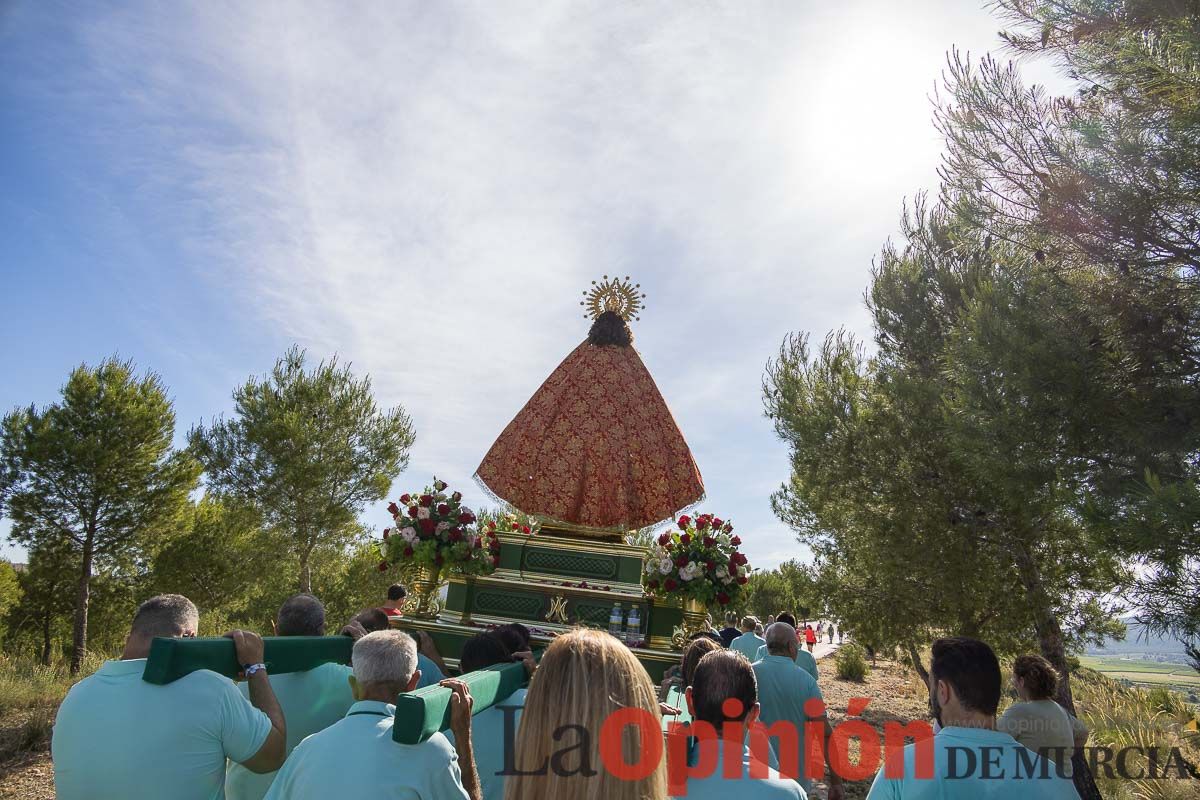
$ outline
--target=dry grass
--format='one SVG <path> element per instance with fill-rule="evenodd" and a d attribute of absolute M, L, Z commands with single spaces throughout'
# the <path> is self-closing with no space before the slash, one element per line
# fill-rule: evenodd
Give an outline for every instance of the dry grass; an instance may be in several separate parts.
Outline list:
<path fill-rule="evenodd" d="M 0 655 L 0 798 L 53 798 L 53 778 L 49 758 L 49 750 L 52 728 L 58 705 L 75 681 L 63 663 L 47 667 L 32 659 Z M 102 662 L 97 658 L 85 663 L 81 676 L 89 674 Z"/>
<path fill-rule="evenodd" d="M 1080 718 L 1091 730 L 1089 745 L 1111 747 L 1118 750 L 1127 747 L 1158 748 L 1161 754 L 1160 762 L 1165 761 L 1165 748 L 1178 748 L 1185 759 L 1193 765 L 1200 763 L 1200 735 L 1188 728 L 1197 718 L 1197 709 L 1184 702 L 1178 694 L 1159 688 L 1151 689 L 1127 688 L 1093 670 L 1082 669 L 1074 673 L 1072 682 Z M 1114 800 L 1180 800 L 1197 797 L 1200 789 L 1196 780 L 1107 779 L 1102 774 L 1095 777 L 1104 797 Z M 1133 771 L 1145 770 L 1145 757 L 1131 757 L 1128 766 Z"/>

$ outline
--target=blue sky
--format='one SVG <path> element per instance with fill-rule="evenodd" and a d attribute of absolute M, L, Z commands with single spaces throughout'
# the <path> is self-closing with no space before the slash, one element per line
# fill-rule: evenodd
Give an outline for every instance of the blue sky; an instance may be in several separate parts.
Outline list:
<path fill-rule="evenodd" d="M 752 3 L 270 3 L 68 3 L 9 0 L 0 7 L 0 326 L 0 408 L 52 401 L 71 367 L 116 353 L 162 375 L 176 402 L 179 441 L 193 423 L 230 410 L 232 388 L 297 342 L 316 359 L 337 355 L 371 376 L 381 405 L 402 404 L 414 418 L 419 440 L 394 495 L 437 474 L 482 501 L 470 477 L 493 440 L 544 378 L 587 333 L 577 294 L 600 274 L 630 274 L 649 294 L 635 342 L 695 453 L 709 493 L 705 508 L 735 522 L 756 567 L 808 555 L 770 512 L 769 495 L 788 476 L 787 453 L 761 412 L 761 371 L 788 332 L 845 328 L 870 337 L 862 298 L 873 256 L 894 231 L 903 199 L 935 186 L 940 142 L 930 122 L 930 98 L 951 45 L 978 55 L 998 47 L 998 20 L 968 0 Z M 364 512 L 364 521 L 381 527 L 387 520 L 380 505 Z"/>

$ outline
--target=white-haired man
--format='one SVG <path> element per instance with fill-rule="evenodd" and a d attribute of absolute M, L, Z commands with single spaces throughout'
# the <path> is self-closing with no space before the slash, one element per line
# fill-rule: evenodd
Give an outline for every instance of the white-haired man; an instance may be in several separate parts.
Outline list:
<path fill-rule="evenodd" d="M 410 798 L 414 800 L 482 800 L 471 740 L 471 698 L 465 682 L 444 679 L 440 684 L 453 689 L 451 727 L 456 739 L 453 746 L 441 732 L 419 745 L 401 745 L 392 740 L 396 695 L 415 689 L 420 679 L 414 640 L 398 630 L 375 631 L 357 640 L 352 650 L 353 674 L 349 680 L 356 701 L 341 721 L 299 743 L 271 785 L 266 800 L 327 800 L 331 798 Z"/>
<path fill-rule="evenodd" d="M 798 753 L 784 752 L 781 748 L 778 753 L 781 774 L 797 779 L 806 792 L 812 793 L 811 779 L 806 775 L 806 723 L 810 721 L 824 721 L 826 729 L 825 743 L 829 741 L 831 730 L 823 706 L 823 697 L 815 679 L 795 662 L 799 646 L 795 628 L 786 622 L 776 622 L 766 629 L 767 656 L 753 664 L 761 710 L 760 720 L 769 727 L 780 723 L 797 734 L 790 740 L 798 745 Z M 830 800 L 841 800 L 843 790 L 841 777 L 831 770 L 828 796 Z M 822 713 L 810 715 L 804 706 L 810 699 L 822 702 Z M 784 743 L 786 739 L 779 738 L 776 747 Z M 798 774 L 791 775 L 794 768 Z"/>
<path fill-rule="evenodd" d="M 752 663 L 757 660 L 757 654 L 760 647 L 765 646 L 765 639 L 756 633 L 759 623 L 756 617 L 748 615 L 741 619 L 741 628 L 742 634 L 732 640 L 728 647 L 743 654 L 748 661 Z"/>
<path fill-rule="evenodd" d="M 195 637 L 199 612 L 188 599 L 179 595 L 160 595 L 144 602 L 136 612 L 121 660 L 107 661 L 97 672 L 75 685 L 61 704 L 53 731 L 52 749 L 57 797 L 63 800 L 81 798 L 207 800 L 223 798 L 227 758 L 256 773 L 276 771 L 285 759 L 286 726 L 263 665 L 263 642 L 256 633 L 231 631 L 239 663 L 245 665 L 250 699 L 244 698 L 229 679 L 207 670 L 196 671 L 165 685 L 155 685 L 141 680 L 152 640 L 157 637 Z"/>

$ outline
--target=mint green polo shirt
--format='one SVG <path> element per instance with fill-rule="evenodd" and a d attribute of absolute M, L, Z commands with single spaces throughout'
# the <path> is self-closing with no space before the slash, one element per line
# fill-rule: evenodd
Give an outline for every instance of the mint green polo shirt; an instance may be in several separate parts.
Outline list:
<path fill-rule="evenodd" d="M 456 752 L 445 736 L 438 732 L 425 742 L 415 745 L 398 744 L 391 739 L 396 706 L 378 701 L 360 701 L 353 704 L 343 719 L 322 731 L 306 738 L 295 748 L 277 775 L 266 796 L 267 800 L 329 800 L 367 798 L 374 800 L 470 800 L 463 787 Z"/>
<path fill-rule="evenodd" d="M 811 791 L 811 781 L 805 776 L 806 754 L 804 723 L 811 719 L 804 710 L 804 704 L 810 699 L 824 700 L 815 679 L 791 659 L 784 656 L 768 656 L 753 665 L 758 687 L 758 697 L 761 708 L 760 719 L 767 727 L 777 722 L 784 722 L 796 726 L 798 746 L 799 783 L 807 791 Z M 782 743 L 780 739 L 771 738 L 771 744 L 778 754 L 781 769 L 788 763 L 780 749 Z"/>
<path fill-rule="evenodd" d="M 284 714 L 287 733 L 287 754 L 291 752 L 303 739 L 332 725 L 343 718 L 354 701 L 348 678 L 353 673 L 350 666 L 334 663 L 327 663 L 307 671 L 274 675 L 269 675 L 269 681 Z M 228 800 L 262 800 L 274 779 L 276 772 L 257 774 L 236 763 L 231 763 L 227 771 L 225 791 Z M 241 682 L 237 688 L 248 699 L 249 685 Z"/>
<path fill-rule="evenodd" d="M 806 650 L 803 645 L 800 645 L 796 656 L 794 662 L 798 666 L 802 668 L 812 676 L 814 680 L 819 680 L 817 663 L 813 655 Z M 761 661 L 770 655 L 765 644 L 759 647 L 752 662 Z"/>
<path fill-rule="evenodd" d="M 527 688 L 521 688 L 489 708 L 472 717 L 472 738 L 473 750 L 484 800 L 504 800 L 505 778 L 501 773 L 504 769 L 504 755 L 505 737 L 508 736 L 515 750 L 516 735 L 527 692 Z M 455 746 L 455 737 L 450 731 L 444 734 L 451 744 Z M 506 731 L 506 712 L 511 720 Z M 503 707 L 510 707 L 508 712 L 503 711 Z"/>
<path fill-rule="evenodd" d="M 739 800 L 807 800 L 806 790 L 796 781 L 780 777 L 776 769 L 768 765 L 766 778 L 751 777 L 751 764 L 753 760 L 748 743 L 742 747 L 742 775 L 736 779 L 723 777 L 724 749 L 727 745 L 723 740 L 703 740 L 698 743 L 695 760 L 689 758 L 689 763 L 702 763 L 706 759 L 715 757 L 716 768 L 708 776 L 688 778 L 686 800 L 728 800 L 733 797 Z M 763 768 L 757 767 L 755 774 Z"/>
<path fill-rule="evenodd" d="M 437 684 L 446 677 L 433 660 L 418 652 L 416 668 L 421 671 L 421 676 L 416 687 L 418 689 Z"/>
<path fill-rule="evenodd" d="M 743 633 L 731 641 L 729 649 L 735 650 L 741 653 L 752 663 L 759 659 L 757 655 L 760 647 L 765 647 L 765 639 L 757 635 L 752 631 Z"/>
<path fill-rule="evenodd" d="M 1023 800 L 1079 800 L 1071 779 L 1057 778 L 1053 766 L 1007 734 L 1000 731 L 950 726 L 942 729 L 933 737 L 933 777 L 918 778 L 915 771 L 915 744 L 906 745 L 903 752 L 904 773 L 902 778 L 886 778 L 881 765 L 868 794 L 868 800 L 990 800 L 1017 798 Z"/>
<path fill-rule="evenodd" d="M 145 659 L 107 661 L 98 671 L 73 686 L 60 706 L 53 731 L 52 749 L 57 797 L 61 800 L 162 800 L 218 800 L 224 797 L 227 759 L 238 762 L 250 759 L 263 747 L 272 728 L 269 718 L 240 694 L 231 680 L 208 670 L 196 671 L 163 686 L 142 681 Z"/>

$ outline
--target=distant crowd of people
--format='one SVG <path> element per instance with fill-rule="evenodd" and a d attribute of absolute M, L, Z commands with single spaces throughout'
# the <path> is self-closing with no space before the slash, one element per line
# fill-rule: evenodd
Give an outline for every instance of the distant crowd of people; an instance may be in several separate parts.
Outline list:
<path fill-rule="evenodd" d="M 833 742 L 812 650 L 820 634 L 834 642 L 833 624 L 801 625 L 787 612 L 764 623 L 752 616 L 726 619 L 726 628 L 695 633 L 657 691 L 646 670 L 626 644 L 604 632 L 579 627 L 553 639 L 535 664 L 530 631 L 518 622 L 479 633 L 464 643 L 457 667 L 462 675 L 499 664 L 522 663 L 529 684 L 476 714 L 467 683 L 453 677 L 430 637 L 389 628 L 405 597 L 397 584 L 382 607 L 363 611 L 338 631 L 353 638 L 352 665 L 325 664 L 309 671 L 269 675 L 259 635 L 241 630 L 229 632 L 243 673 L 238 683 L 204 669 L 161 686 L 141 680 L 154 637 L 195 637 L 200 619 L 195 605 L 180 595 L 155 596 L 138 607 L 123 653 L 71 689 L 59 710 L 51 745 L 59 800 L 165 798 L 181 800 L 351 800 L 355 798 L 617 800 L 803 798 L 816 796 L 807 761 Z M 876 775 L 869 798 L 1074 798 L 1072 782 L 1059 775 L 951 776 L 942 770 L 951 748 L 1002 761 L 1054 751 L 1083 746 L 1087 732 L 1052 700 L 1057 676 L 1040 656 L 1017 658 L 1012 681 L 1022 700 L 996 720 L 1002 685 L 999 661 L 985 642 L 959 637 L 934 642 L 929 683 L 931 705 L 939 731 L 934 738 L 935 774 L 918 777 L 913 744 L 905 747 L 903 775 Z M 435 683 L 450 689 L 450 729 L 411 746 L 393 741 L 397 696 Z M 668 775 L 667 757 L 642 764 L 665 728 L 607 725 L 618 714 L 690 718 L 684 782 Z M 278 611 L 274 631 L 281 636 L 320 636 L 326 633 L 325 609 L 317 598 L 304 594 L 289 598 Z M 786 723 L 798 735 L 773 739 L 765 748 L 742 734 L 760 723 L 772 729 Z M 824 778 L 829 799 L 844 797 L 842 777 L 832 770 Z M 642 769 L 608 769 L 613 758 Z M 700 736 L 702 723 L 717 735 Z M 822 729 L 819 745 L 808 739 Z"/>

